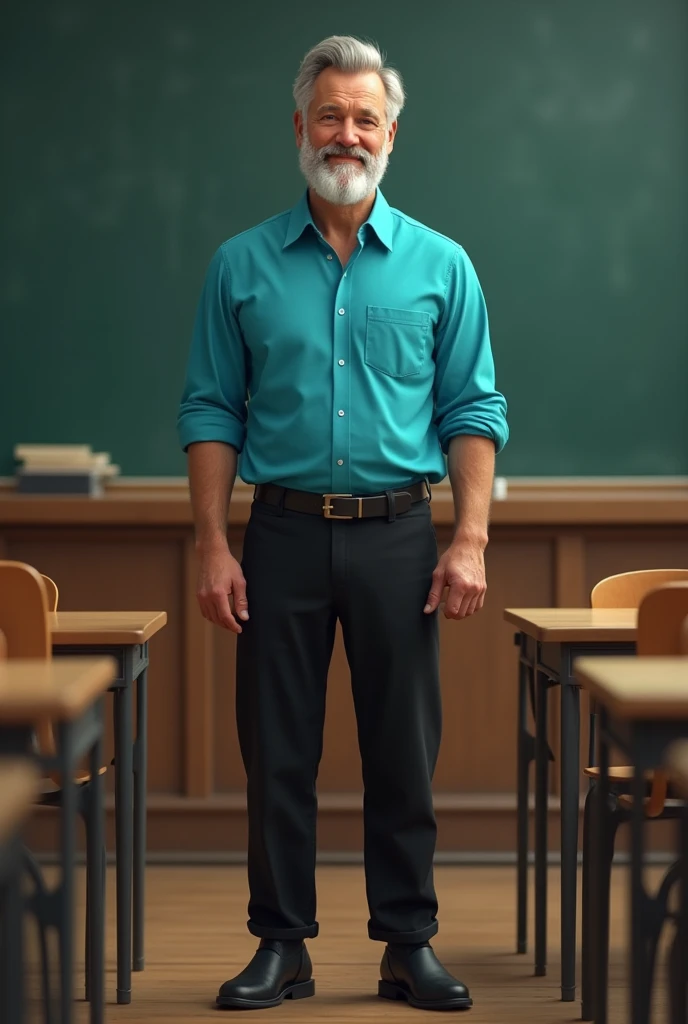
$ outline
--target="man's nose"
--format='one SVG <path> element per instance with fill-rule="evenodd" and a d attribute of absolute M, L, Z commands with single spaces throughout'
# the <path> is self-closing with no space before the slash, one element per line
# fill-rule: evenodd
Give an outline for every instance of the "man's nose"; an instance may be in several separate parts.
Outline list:
<path fill-rule="evenodd" d="M 342 122 L 337 137 L 337 141 L 342 145 L 348 148 L 356 146 L 359 142 L 359 138 L 353 118 L 345 118 Z"/>

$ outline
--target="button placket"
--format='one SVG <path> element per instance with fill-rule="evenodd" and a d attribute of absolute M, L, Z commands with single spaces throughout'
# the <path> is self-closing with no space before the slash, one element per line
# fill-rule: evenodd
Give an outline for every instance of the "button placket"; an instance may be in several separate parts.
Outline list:
<path fill-rule="evenodd" d="M 333 490 L 345 493 L 350 492 L 350 377 L 349 366 L 350 362 L 351 302 L 351 274 L 342 274 L 334 301 L 333 390 L 333 436 L 332 469 Z"/>

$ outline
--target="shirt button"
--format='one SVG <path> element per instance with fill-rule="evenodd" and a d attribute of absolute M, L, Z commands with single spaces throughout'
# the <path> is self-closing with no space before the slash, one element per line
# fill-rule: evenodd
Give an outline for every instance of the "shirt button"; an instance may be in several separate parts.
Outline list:
<path fill-rule="evenodd" d="M 327 254 L 327 260 L 331 261 L 333 258 L 332 254 Z"/>
<path fill-rule="evenodd" d="M 345 314 L 345 310 L 344 308 L 340 308 L 338 311 L 339 315 L 343 315 Z"/>
<path fill-rule="evenodd" d="M 345 361 L 342 359 L 341 359 L 338 361 L 340 366 L 344 366 L 345 365 Z"/>
<path fill-rule="evenodd" d="M 340 459 L 336 461 L 338 466 L 342 466 L 343 465 L 343 461 L 344 460 Z"/>
<path fill-rule="evenodd" d="M 339 416 L 342 417 L 346 414 L 345 413 L 343 410 L 339 410 L 338 413 Z"/>

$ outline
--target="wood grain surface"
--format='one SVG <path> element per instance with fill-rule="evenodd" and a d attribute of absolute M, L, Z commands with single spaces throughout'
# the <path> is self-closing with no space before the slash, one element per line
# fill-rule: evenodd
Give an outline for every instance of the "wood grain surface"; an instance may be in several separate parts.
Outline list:
<path fill-rule="evenodd" d="M 245 931 L 247 891 L 244 869 L 228 867 L 159 867 L 148 870 L 146 971 L 134 975 L 132 1004 L 115 1006 L 114 872 L 109 869 L 106 1000 L 107 1024 L 145 1024 L 174 1021 L 192 1024 L 219 1019 L 213 1005 L 219 985 L 243 969 L 259 942 Z M 580 1019 L 580 1003 L 560 1003 L 558 982 L 558 872 L 551 868 L 549 891 L 549 975 L 543 979 L 533 977 L 532 952 L 518 957 L 513 951 L 515 934 L 514 870 L 494 867 L 450 868 L 437 868 L 436 881 L 440 905 L 440 931 L 432 945 L 446 966 L 469 986 L 475 1005 L 471 1012 L 454 1018 L 474 1024 L 569 1024 Z M 362 1024 L 424 1020 L 423 1013 L 376 997 L 378 970 L 383 946 L 366 939 L 367 912 L 362 868 L 324 867 L 318 873 L 320 937 L 308 943 L 314 966 L 316 997 L 296 1002 L 287 1001 L 278 1009 L 251 1012 L 251 1022 Z M 629 1018 L 626 984 L 627 869 L 614 869 L 612 891 L 609 1024 L 627 1024 Z M 665 952 L 660 949 L 654 1024 L 665 1024 L 664 974 Z M 77 1007 L 76 1024 L 87 1024 L 88 1007 L 81 1001 Z M 656 886 L 660 874 L 655 868 L 648 872 L 650 882 Z M 77 992 L 82 993 L 83 968 L 78 965 Z M 83 874 L 76 885 L 83 906 Z M 82 956 L 83 943 L 76 941 L 76 956 Z"/>

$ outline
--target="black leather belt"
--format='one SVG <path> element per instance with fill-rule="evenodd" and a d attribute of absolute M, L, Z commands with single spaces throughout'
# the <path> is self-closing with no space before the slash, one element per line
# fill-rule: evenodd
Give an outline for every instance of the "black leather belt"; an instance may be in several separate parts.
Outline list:
<path fill-rule="evenodd" d="M 322 495 L 286 488 L 270 483 L 255 486 L 254 500 L 294 511 L 323 516 L 329 519 L 351 519 L 377 517 L 388 517 L 390 513 L 390 505 L 386 494 L 364 497 L 358 497 L 346 494 L 334 494 L 330 493 Z M 429 489 L 423 480 L 402 491 L 394 491 L 394 514 L 402 514 L 410 509 L 411 505 L 429 498 Z"/>

